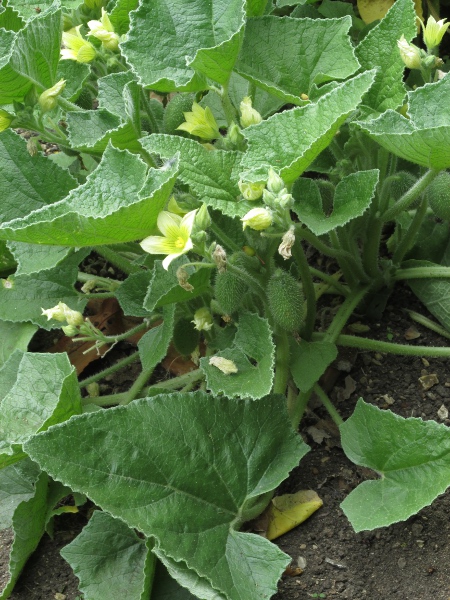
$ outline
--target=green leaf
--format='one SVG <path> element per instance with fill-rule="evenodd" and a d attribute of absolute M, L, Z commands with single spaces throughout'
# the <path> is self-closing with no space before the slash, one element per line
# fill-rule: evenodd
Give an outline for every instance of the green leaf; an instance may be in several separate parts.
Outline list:
<path fill-rule="evenodd" d="M 388 109 L 394 109 L 402 105 L 405 95 L 405 87 L 403 83 L 403 75 L 405 67 L 396 44 L 403 34 L 407 41 L 411 41 L 417 34 L 416 15 L 413 2 L 409 0 L 397 0 L 382 20 L 371 29 L 356 48 L 356 55 L 363 69 L 378 69 L 373 86 L 363 100 L 364 104 L 377 111 L 382 112 Z"/>
<path fill-rule="evenodd" d="M 197 392 L 192 394 L 180 393 L 135 401 L 128 406 L 82 415 L 36 436 L 26 444 L 26 450 L 41 467 L 76 491 L 83 491 L 97 504 L 132 527 L 155 539 L 156 549 L 174 561 L 184 563 L 201 577 L 207 579 L 213 589 L 231 600 L 260 600 L 269 598 L 276 590 L 277 581 L 290 559 L 276 547 L 262 537 L 237 531 L 241 524 L 261 511 L 268 501 L 272 492 L 309 449 L 292 429 L 282 396 L 269 396 L 257 402 L 241 400 L 234 401 Z"/>
<path fill-rule="evenodd" d="M 138 345 L 140 359 L 144 370 L 149 370 L 156 366 L 166 355 L 173 333 L 174 326 L 175 304 L 164 307 L 163 312 L 163 323 L 151 329 L 139 340 Z"/>
<path fill-rule="evenodd" d="M 83 85 L 86 81 L 90 73 L 90 67 L 86 64 L 71 60 L 61 60 L 58 65 L 56 80 L 65 79 L 66 83 L 65 87 L 61 93 L 61 96 L 66 99 L 73 102 L 79 97 Z"/>
<path fill-rule="evenodd" d="M 0 193 L 2 200 L 0 207 L 0 223 L 22 218 L 32 212 L 62 200 L 77 184 L 76 180 L 70 175 L 68 171 L 59 167 L 41 153 L 34 157 L 30 156 L 26 149 L 26 141 L 10 129 L 0 133 Z M 49 240 L 43 240 L 43 242 L 48 244 Z"/>
<path fill-rule="evenodd" d="M 268 321 L 254 314 L 245 313 L 240 316 L 235 337 L 231 347 L 217 353 L 216 356 L 222 357 L 232 361 L 238 369 L 238 373 L 225 374 L 216 366 L 209 364 L 209 358 L 205 357 L 200 360 L 200 365 L 206 376 L 207 386 L 214 394 L 224 393 L 230 397 L 237 397 L 258 399 L 269 393 L 273 383 L 274 355 L 275 348 L 272 339 L 272 333 Z"/>
<path fill-rule="evenodd" d="M 104 109 L 120 117 L 124 115 L 125 110 L 124 93 L 124 89 L 127 84 L 134 80 L 134 77 L 131 71 L 127 71 L 120 73 L 114 73 L 107 76 L 103 77 L 98 80 L 98 97 L 99 107 Z"/>
<path fill-rule="evenodd" d="M 173 157 L 178 151 L 180 155 L 180 171 L 178 177 L 184 183 L 190 186 L 191 192 L 198 196 L 199 200 L 212 208 L 219 210 L 224 214 L 231 217 L 243 216 L 253 207 L 249 203 L 241 200 L 241 193 L 237 185 L 241 168 L 242 153 L 230 151 L 217 150 L 213 151 L 207 150 L 198 142 L 178 136 L 155 134 L 141 140 L 142 145 L 148 152 L 160 154 L 164 158 Z"/>
<path fill-rule="evenodd" d="M 134 10 L 138 7 L 138 0 L 117 0 L 114 7 L 109 15 L 111 23 L 113 24 L 114 30 L 118 35 L 123 35 L 127 33 L 130 25 L 130 20 L 129 13 Z"/>
<path fill-rule="evenodd" d="M 5 0 L 0 7 L 0 28 L 4 28 L 5 30 L 17 32 L 26 24 L 14 7 L 9 6 Z"/>
<path fill-rule="evenodd" d="M 377 472 L 381 479 L 365 481 L 349 494 L 341 506 L 356 531 L 370 530 L 404 520 L 429 504 L 450 485 L 450 432 L 447 426 L 431 421 L 424 422 L 419 418 L 403 418 L 389 411 L 383 411 L 374 406 L 365 403 L 360 399 L 353 414 L 340 428 L 343 449 L 349 459 L 358 465 L 365 466 Z"/>
<path fill-rule="evenodd" d="M 152 600 L 195 600 L 196 597 L 202 597 L 198 594 L 193 595 L 184 587 L 191 587 L 183 583 L 183 587 L 172 577 L 169 574 L 167 569 L 158 560 L 156 567 L 155 579 L 152 590 Z M 219 594 L 216 593 L 215 600 L 221 600 Z M 180 563 L 176 563 L 172 561 L 177 567 L 180 567 Z"/>
<path fill-rule="evenodd" d="M 20 242 L 8 242 L 7 245 L 14 257 L 17 263 L 17 268 L 15 272 L 15 276 L 22 275 L 27 275 L 54 268 L 73 253 L 73 249 L 63 246 L 51 246 L 31 244 Z"/>
<path fill-rule="evenodd" d="M 429 279 L 415 279 L 408 280 L 408 283 L 414 293 L 430 312 L 431 314 L 435 316 L 446 329 L 450 332 L 450 283 L 448 279 L 442 278 L 431 278 Z M 449 266 L 448 253 L 448 249 L 440 265 L 424 260 L 410 260 L 403 266 L 414 268 L 420 267 L 424 268 L 429 267 Z"/>
<path fill-rule="evenodd" d="M 382 146 L 391 152 L 407 160 L 429 168 L 438 169 L 444 169 L 450 167 L 450 111 L 447 106 L 447 99 L 450 92 L 450 77 L 447 76 L 435 83 L 426 85 L 408 93 L 408 118 L 392 110 L 388 110 L 375 120 L 364 122 L 357 122 L 361 129 Z"/>
<path fill-rule="evenodd" d="M 54 4 L 54 0 L 41 0 L 37 3 L 33 0 L 12 0 L 14 4 L 14 8 L 19 11 L 22 16 L 26 18 L 34 17 L 38 14 L 35 9 L 38 5 L 41 10 L 47 9 Z M 80 0 L 62 0 L 61 5 L 67 9 L 71 9 L 75 8 L 83 2 Z"/>
<path fill-rule="evenodd" d="M 0 227 L 0 237 L 26 242 L 73 246 L 86 246 L 130 241 L 146 237 L 155 227 L 158 214 L 163 208 L 171 192 L 178 169 L 177 161 L 160 169 L 148 169 L 139 157 L 126 151 L 120 151 L 109 145 L 95 171 L 88 176 L 86 183 L 73 190 L 63 200 L 50 206 L 45 206 L 24 217 L 2 223 Z"/>
<path fill-rule="evenodd" d="M 272 5 L 272 0 L 247 0 L 246 5 L 246 11 L 247 17 L 254 17 L 261 16 L 265 14 L 267 5 Z"/>
<path fill-rule="evenodd" d="M 15 270 L 17 263 L 12 254 L 7 247 L 6 242 L 0 240 L 0 275 L 6 275 L 10 273 Z"/>
<path fill-rule="evenodd" d="M 122 600 L 126 598 L 133 600 L 146 600 L 150 599 L 150 594 L 155 558 L 147 548 L 146 541 L 138 537 L 135 532 L 122 521 L 104 512 L 96 510 L 82 532 L 70 543 L 61 550 L 61 556 L 69 563 L 80 582 L 79 589 L 87 600 Z"/>
<path fill-rule="evenodd" d="M 49 354 L 25 353 L 20 356 L 20 363 L 13 354 L 12 363 L 7 362 L 0 371 L 0 378 L 5 377 L 1 399 L 0 424 L 0 467 L 8 465 L 22 457 L 20 450 L 23 443 L 38 431 L 42 431 L 55 424 L 68 419 L 72 415 L 81 413 L 81 398 L 75 369 L 70 364 L 66 354 Z M 15 382 L 10 381 L 15 370 L 16 374 Z"/>
<path fill-rule="evenodd" d="M 34 495 L 36 482 L 39 476 L 40 468 L 28 458 L 16 464 L 4 468 L 0 470 L 0 530 L 12 527 L 14 512 L 21 502 L 30 500 Z"/>
<path fill-rule="evenodd" d="M 284 17 L 267 16 L 248 20 L 243 44 L 236 67 L 237 72 L 265 90 L 287 102 L 302 104 L 301 94 L 308 94 L 312 83 L 319 84 L 336 79 L 345 79 L 357 71 L 359 67 L 348 33 L 351 26 L 351 18 L 310 20 Z M 338 53 L 339 61 L 335 60 Z"/>
<path fill-rule="evenodd" d="M 129 275 L 116 291 L 116 297 L 125 315 L 129 316 L 144 317 L 148 317 L 151 311 L 149 311 L 143 307 L 148 288 L 153 275 L 152 271 L 146 270 Z"/>
<path fill-rule="evenodd" d="M 353 219 L 363 214 L 371 204 L 379 178 L 379 171 L 376 169 L 367 171 L 360 171 L 346 176 L 338 184 L 335 191 L 332 214 L 328 215 L 324 214 L 321 195 L 317 186 L 312 179 L 301 178 L 296 182 L 294 196 L 297 200 L 293 209 L 299 217 L 315 235 L 322 235 L 336 228 L 344 225 Z"/>
<path fill-rule="evenodd" d="M 0 600 L 6 600 L 10 595 L 19 576 L 29 557 L 36 548 L 45 530 L 46 515 L 47 509 L 47 497 L 48 477 L 46 473 L 41 472 L 35 486 L 34 494 L 30 499 L 22 501 L 18 506 L 14 513 L 12 521 L 12 525 L 14 533 L 14 540 L 10 551 L 9 570 L 7 582 L 0 596 Z"/>
<path fill-rule="evenodd" d="M 245 11 L 243 0 L 143 0 L 138 9 L 131 14 L 131 27 L 126 41 L 121 44 L 122 52 L 128 62 L 137 74 L 142 85 L 163 92 L 205 90 L 207 86 L 204 75 L 220 83 L 227 81 L 239 51 L 243 32 Z"/>
<path fill-rule="evenodd" d="M 171 263 L 167 272 L 162 266 L 162 261 L 156 261 L 153 271 L 152 278 L 150 282 L 144 302 L 144 308 L 150 312 L 157 308 L 170 304 L 188 301 L 200 295 L 209 289 L 209 285 L 211 270 L 207 268 L 202 268 L 195 272 L 195 267 L 187 267 L 186 270 L 190 276 L 189 283 L 194 289 L 191 291 L 187 291 L 180 286 L 176 275 L 177 269 L 190 261 L 184 255 Z"/>
<path fill-rule="evenodd" d="M 15 350 L 26 351 L 29 343 L 34 334 L 36 333 L 38 326 L 31 323 L 15 323 L 4 321 L 0 321 L 0 367 L 4 364 Z"/>
<path fill-rule="evenodd" d="M 56 74 L 60 56 L 61 34 L 61 10 L 54 5 L 48 10 L 38 15 L 27 23 L 13 38 L 8 37 L 9 31 L 2 34 L 5 40 L 11 38 L 11 49 L 9 55 L 3 56 L 0 60 L 0 104 L 8 104 L 15 100 L 22 100 L 32 85 L 36 85 L 39 91 L 49 88 L 56 83 Z M 21 8 L 15 4 L 15 8 Z"/>
<path fill-rule="evenodd" d="M 257 125 L 246 128 L 244 134 L 248 140 L 248 150 L 242 161 L 242 168 L 250 170 L 263 169 L 271 166 L 276 169 L 287 183 L 295 181 L 312 162 L 328 145 L 339 128 L 358 105 L 364 93 L 368 90 L 374 79 L 374 71 L 368 71 L 341 84 L 314 103 L 277 114 Z"/>
<path fill-rule="evenodd" d="M 326 369 L 337 357 L 337 349 L 334 344 L 327 342 L 308 342 L 305 340 L 295 341 L 293 339 L 290 346 L 291 350 L 290 365 L 292 376 L 296 385 L 301 392 L 308 392 L 319 379 Z"/>
<path fill-rule="evenodd" d="M 75 290 L 74 285 L 77 280 L 78 265 L 89 252 L 79 251 L 70 256 L 54 268 L 29 275 L 10 276 L 6 279 L 0 279 L 0 320 L 16 322 L 28 321 L 47 330 L 61 327 L 61 323 L 53 320 L 49 321 L 46 316 L 42 315 L 42 308 L 46 309 L 51 308 L 61 301 L 73 309 L 82 312 L 88 302 Z"/>

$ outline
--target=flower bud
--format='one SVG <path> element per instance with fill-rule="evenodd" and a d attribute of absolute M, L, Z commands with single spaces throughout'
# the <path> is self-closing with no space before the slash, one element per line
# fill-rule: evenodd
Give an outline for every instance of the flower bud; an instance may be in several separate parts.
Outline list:
<path fill-rule="evenodd" d="M 238 369 L 234 362 L 228 359 L 218 356 L 214 356 L 209 359 L 209 364 L 216 367 L 226 375 L 238 372 Z"/>
<path fill-rule="evenodd" d="M 285 189 L 285 185 L 282 179 L 275 171 L 275 170 L 270 167 L 268 173 L 267 189 L 274 194 L 279 194 L 284 187 Z"/>
<path fill-rule="evenodd" d="M 63 302 L 59 302 L 55 307 L 46 310 L 42 309 L 42 315 L 47 316 L 48 320 L 53 319 L 60 322 L 67 322 L 68 325 L 78 327 L 84 323 L 84 319 L 83 315 L 79 312 L 73 310 Z"/>
<path fill-rule="evenodd" d="M 406 67 L 410 69 L 421 69 L 421 58 L 420 49 L 414 45 L 408 43 L 403 34 L 400 39 L 396 42 L 399 49 L 401 57 Z"/>
<path fill-rule="evenodd" d="M 195 312 L 193 321 L 195 328 L 199 331 L 209 331 L 213 325 L 213 321 L 212 316 L 210 312 L 206 307 L 202 307 Z"/>
<path fill-rule="evenodd" d="M 261 114 L 252 107 L 252 101 L 250 97 L 246 97 L 240 102 L 240 107 L 241 115 L 240 122 L 243 128 L 253 125 L 259 124 L 262 120 Z"/>
<path fill-rule="evenodd" d="M 68 325 L 66 326 L 62 326 L 61 328 L 64 333 L 67 337 L 73 337 L 79 333 L 78 328 L 73 325 Z"/>
<path fill-rule="evenodd" d="M 2 109 L 0 109 L 0 132 L 1 132 L 7 129 L 10 125 L 13 119 L 13 116 L 11 115 L 6 111 Z"/>
<path fill-rule="evenodd" d="M 241 220 L 243 224 L 244 231 L 246 227 L 259 231 L 267 229 L 271 225 L 273 220 L 271 212 L 264 208 L 256 208 L 249 211 Z"/>
<path fill-rule="evenodd" d="M 280 194 L 277 199 L 279 204 L 282 208 L 291 208 L 294 202 L 292 194 L 288 193 L 286 189 L 284 191 L 285 193 Z"/>
<path fill-rule="evenodd" d="M 59 95 L 64 89 L 66 84 L 66 80 L 62 79 L 50 88 L 46 90 L 39 96 L 38 101 L 43 113 L 54 109 L 57 105 L 57 99 Z"/>
<path fill-rule="evenodd" d="M 250 182 L 239 180 L 238 185 L 244 199 L 248 201 L 253 201 L 258 200 L 262 196 L 265 186 L 265 182 Z"/>
<path fill-rule="evenodd" d="M 106 11 L 102 7 L 102 15 L 100 20 L 92 20 L 88 22 L 88 25 L 90 30 L 88 35 L 99 39 L 104 47 L 112 51 L 118 50 L 119 36 L 114 32 L 114 28 Z"/>
<path fill-rule="evenodd" d="M 194 223 L 194 229 L 197 231 L 206 231 L 211 225 L 211 220 L 206 204 L 203 204 L 197 212 Z"/>
<path fill-rule="evenodd" d="M 450 25 L 450 23 L 445 23 L 446 19 L 442 19 L 436 22 L 433 16 L 430 16 L 427 21 L 426 27 L 421 19 L 420 21 L 423 32 L 423 39 L 427 48 L 429 52 L 438 46 L 439 46 L 445 33 Z"/>

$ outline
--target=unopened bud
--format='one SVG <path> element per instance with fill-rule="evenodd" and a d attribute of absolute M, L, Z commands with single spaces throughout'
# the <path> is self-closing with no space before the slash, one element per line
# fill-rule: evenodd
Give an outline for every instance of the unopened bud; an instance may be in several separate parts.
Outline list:
<path fill-rule="evenodd" d="M 43 113 L 54 109 L 57 105 L 57 99 L 59 95 L 64 89 L 66 84 L 66 80 L 62 79 L 50 88 L 46 90 L 39 96 L 38 101 Z"/>
<path fill-rule="evenodd" d="M 420 49 L 414 45 L 407 42 L 407 41 L 403 34 L 400 39 L 396 42 L 399 49 L 401 57 L 406 67 L 410 69 L 421 69 L 421 58 Z"/>
<path fill-rule="evenodd" d="M 243 128 L 253 125 L 259 124 L 262 120 L 261 114 L 252 107 L 252 101 L 250 97 L 246 97 L 241 101 L 240 106 L 241 116 L 240 121 Z"/>
<path fill-rule="evenodd" d="M 240 180 L 238 183 L 238 186 L 241 192 L 244 199 L 248 201 L 253 201 L 258 200 L 262 196 L 265 186 L 265 182 L 258 182 L 254 183 L 252 182 L 248 182 Z"/>
<path fill-rule="evenodd" d="M 206 204 L 203 204 L 197 212 L 195 217 L 194 226 L 197 231 L 206 231 L 211 225 L 211 220 Z"/>
<path fill-rule="evenodd" d="M 276 173 L 274 169 L 269 168 L 269 174 L 267 184 L 267 189 L 274 194 L 278 194 L 285 186 L 285 185 L 281 177 Z"/>
<path fill-rule="evenodd" d="M 243 223 L 243 229 L 249 227 L 257 231 L 261 231 L 267 229 L 271 225 L 273 220 L 271 212 L 264 208 L 256 208 L 249 211 L 241 220 Z"/>
<path fill-rule="evenodd" d="M 73 310 L 63 302 L 59 302 L 57 306 L 46 310 L 42 309 L 42 315 L 46 315 L 48 320 L 53 319 L 60 322 L 65 322 L 69 325 L 77 327 L 84 323 L 84 319 L 83 315 L 79 312 Z"/>
<path fill-rule="evenodd" d="M 69 337 L 73 337 L 79 333 L 78 328 L 73 325 L 68 325 L 66 326 L 62 326 L 61 328 L 65 335 Z"/>

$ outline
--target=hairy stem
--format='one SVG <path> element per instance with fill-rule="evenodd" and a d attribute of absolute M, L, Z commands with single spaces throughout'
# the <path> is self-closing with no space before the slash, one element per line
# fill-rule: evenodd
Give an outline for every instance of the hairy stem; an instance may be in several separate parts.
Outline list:
<path fill-rule="evenodd" d="M 136 273 L 142 270 L 140 266 L 134 264 L 130 261 L 122 256 L 117 252 L 109 246 L 105 245 L 95 246 L 94 248 L 95 252 L 101 256 L 106 260 L 118 268 L 126 274 Z"/>
<path fill-rule="evenodd" d="M 316 383 L 313 389 L 330 415 L 335 424 L 339 427 L 344 422 L 342 418 L 337 410 L 331 401 L 328 396 L 320 386 Z"/>
<path fill-rule="evenodd" d="M 302 327 L 302 335 L 306 340 L 310 340 L 314 328 L 316 317 L 316 297 L 314 285 L 312 277 L 306 257 L 300 240 L 296 240 L 292 248 L 292 254 L 300 273 L 300 277 L 303 285 L 303 291 L 305 296 L 307 309 L 305 321 Z"/>
<path fill-rule="evenodd" d="M 79 387 L 86 387 L 92 383 L 96 382 L 117 371 L 125 367 L 139 359 L 139 353 L 140 352 L 136 351 L 125 358 L 117 362 L 113 365 L 79 382 Z"/>
<path fill-rule="evenodd" d="M 381 217 L 384 222 L 392 221 L 400 214 L 412 204 L 412 202 L 422 194 L 428 186 L 437 176 L 441 172 L 438 170 L 430 169 L 389 209 Z"/>

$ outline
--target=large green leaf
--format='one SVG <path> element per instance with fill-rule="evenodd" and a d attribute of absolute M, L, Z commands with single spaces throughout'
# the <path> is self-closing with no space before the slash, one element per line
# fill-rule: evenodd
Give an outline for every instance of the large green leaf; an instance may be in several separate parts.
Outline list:
<path fill-rule="evenodd" d="M 73 246 L 86 246 L 130 241 L 146 237 L 155 227 L 158 214 L 164 206 L 171 192 L 176 177 L 178 166 L 176 161 L 161 169 L 149 169 L 139 157 L 126 151 L 117 150 L 109 144 L 97 169 L 87 177 L 86 183 L 73 190 L 61 201 L 34 211 L 26 216 L 5 222 L 0 227 L 0 237 L 26 242 Z"/>
<path fill-rule="evenodd" d="M 230 151 L 216 150 L 208 150 L 196 141 L 175 136 L 160 134 L 154 134 L 141 140 L 142 146 L 149 152 L 160 154 L 164 158 L 173 157 L 178 151 L 180 155 L 180 171 L 178 176 L 180 180 L 190 186 L 191 191 L 203 202 L 212 208 L 216 209 L 229 216 L 243 216 L 252 208 L 249 203 L 240 200 L 241 194 L 237 184 L 241 167 L 242 153 Z"/>
<path fill-rule="evenodd" d="M 22 275 L 27 275 L 54 268 L 69 256 L 75 250 L 66 246 L 54 246 L 31 244 L 20 242 L 11 242 L 6 243 L 9 249 L 13 255 L 17 263 L 17 268 L 15 272 L 15 276 Z"/>
<path fill-rule="evenodd" d="M 312 83 L 319 84 L 336 79 L 345 79 L 357 71 L 359 67 L 348 33 L 351 26 L 351 18 L 318 20 L 283 18 L 269 16 L 261 18 L 251 19 L 247 22 L 244 41 L 236 68 L 237 72 L 264 89 L 287 102 L 298 104 L 303 102 L 300 98 L 301 94 L 308 94 Z M 339 61 L 335 60 L 338 53 Z"/>
<path fill-rule="evenodd" d="M 228 79 L 240 48 L 243 33 L 245 12 L 243 0 L 142 0 L 138 9 L 131 14 L 131 27 L 126 41 L 121 45 L 123 54 L 145 87 L 167 92 L 176 90 L 185 91 L 202 90 L 207 88 L 204 76 L 224 84 Z"/>
<path fill-rule="evenodd" d="M 129 13 L 134 10 L 138 7 L 138 0 L 116 0 L 114 7 L 110 14 L 110 19 L 116 33 L 120 35 L 126 34 L 129 28 L 130 20 Z"/>
<path fill-rule="evenodd" d="M 356 531 L 376 529 L 406 519 L 428 505 L 450 485 L 450 430 L 446 425 L 417 418 L 403 418 L 389 411 L 382 411 L 376 407 L 365 403 L 360 399 L 353 414 L 340 428 L 343 448 L 348 458 L 357 464 L 372 469 L 379 475 L 379 479 L 366 481 L 361 484 L 347 496 L 341 506 Z"/>
<path fill-rule="evenodd" d="M 54 0 L 41 0 L 37 3 L 33 0 L 10 0 L 14 4 L 14 8 L 18 10 L 20 14 L 27 18 L 34 17 L 38 14 L 35 7 L 39 7 L 42 11 L 49 8 L 54 4 Z M 83 2 L 80 0 L 62 0 L 61 5 L 66 8 L 69 9 L 75 8 Z"/>
<path fill-rule="evenodd" d="M 450 111 L 447 100 L 450 92 L 450 76 L 446 75 L 443 79 L 435 83 L 426 85 L 408 93 L 408 118 L 392 110 L 388 110 L 375 120 L 358 123 L 362 130 L 383 147 L 400 157 L 425 167 L 436 169 L 444 169 L 450 167 Z"/>
<path fill-rule="evenodd" d="M 364 93 L 370 88 L 375 75 L 375 71 L 368 71 L 339 85 L 314 103 L 277 114 L 259 124 L 245 128 L 244 133 L 248 140 L 248 150 L 242 160 L 242 167 L 248 170 L 259 170 L 271 166 L 277 170 L 286 182 L 293 182 L 328 145 L 339 128 L 359 104 Z"/>
<path fill-rule="evenodd" d="M 209 364 L 209 358 L 205 357 L 200 360 L 200 365 L 206 376 L 207 386 L 214 394 L 224 393 L 230 397 L 237 397 L 258 399 L 269 393 L 272 387 L 275 349 L 272 339 L 272 332 L 267 320 L 250 313 L 245 313 L 240 316 L 235 337 L 232 346 L 217 353 L 217 356 L 233 361 L 239 371 L 235 373 L 225 374 L 216 366 Z"/>
<path fill-rule="evenodd" d="M 0 470 L 0 530 L 12 527 L 14 512 L 21 502 L 31 499 L 34 495 L 36 482 L 39 476 L 40 470 L 36 463 L 27 458 L 13 465 L 10 465 Z"/>
<path fill-rule="evenodd" d="M 26 351 L 29 343 L 31 339 L 39 327 L 31 323 L 21 322 L 15 323 L 4 321 L 0 321 L 0 367 L 4 364 L 16 349 Z"/>
<path fill-rule="evenodd" d="M 22 457 L 21 445 L 35 433 L 46 429 L 50 426 L 66 420 L 72 415 L 81 413 L 81 398 L 75 370 L 70 364 L 66 354 L 49 354 L 23 353 L 18 361 L 16 354 L 0 369 L 0 378 L 4 380 L 0 397 L 0 467 L 10 464 Z"/>
<path fill-rule="evenodd" d="M 261 511 L 268 501 L 272 492 L 309 449 L 292 429 L 282 396 L 269 396 L 257 402 L 241 400 L 235 401 L 198 392 L 192 394 L 180 393 L 139 400 L 127 406 L 83 415 L 36 436 L 26 444 L 26 450 L 41 467 L 76 491 L 83 491 L 97 504 L 132 527 L 156 539 L 156 547 L 172 560 L 182 563 L 207 581 L 213 590 L 232 600 L 260 600 L 269 598 L 276 590 L 276 583 L 290 559 L 265 538 L 237 531 L 241 524 Z"/>
<path fill-rule="evenodd" d="M 39 91 L 49 88 L 56 82 L 56 74 L 60 56 L 61 34 L 61 10 L 55 5 L 48 10 L 38 15 L 27 23 L 25 27 L 12 36 L 10 32 L 3 31 L 1 36 L 3 40 L 2 47 L 8 39 L 10 43 L 10 51 L 0 59 L 0 104 L 8 104 L 15 100 L 22 100 L 32 85 L 36 85 Z"/>
<path fill-rule="evenodd" d="M 153 276 L 152 272 L 148 270 L 145 270 L 129 275 L 116 291 L 116 297 L 125 315 L 141 317 L 148 317 L 151 312 L 143 307 L 146 294 L 151 280 Z"/>
<path fill-rule="evenodd" d="M 166 356 L 169 345 L 172 338 L 174 325 L 175 305 L 172 304 L 164 307 L 163 312 L 163 323 L 151 329 L 139 340 L 138 345 L 140 359 L 144 370 L 148 370 L 153 368 Z"/>
<path fill-rule="evenodd" d="M 408 283 L 414 293 L 427 308 L 440 322 L 450 332 L 450 281 L 446 278 L 431 278 L 409 279 Z M 417 260 L 410 260 L 405 264 L 405 268 L 416 268 L 420 267 L 425 268 L 435 268 L 441 266 L 449 266 L 449 251 L 448 248 L 440 265 L 429 261 Z"/>
<path fill-rule="evenodd" d="M 334 361 L 337 356 L 337 349 L 335 345 L 329 342 L 308 342 L 304 340 L 297 341 L 293 339 L 290 346 L 291 353 L 290 360 L 290 365 L 292 376 L 297 387 L 303 392 L 308 392 L 319 379 L 329 365 Z"/>
<path fill-rule="evenodd" d="M 17 32 L 24 26 L 25 22 L 20 16 L 16 9 L 12 7 L 5 0 L 0 7 L 0 28 L 4 28 L 5 30 Z"/>
<path fill-rule="evenodd" d="M 324 214 L 320 192 L 313 179 L 300 178 L 296 183 L 294 196 L 297 200 L 293 209 L 297 214 L 302 222 L 316 235 L 322 235 L 336 228 L 344 225 L 351 220 L 363 214 L 371 204 L 379 178 L 379 171 L 376 169 L 367 171 L 361 171 L 348 175 L 341 180 L 336 187 L 333 204 L 333 212 L 329 215 Z"/>
<path fill-rule="evenodd" d="M 413 2 L 409 0 L 397 0 L 382 20 L 374 27 L 367 34 L 356 48 L 356 55 L 363 69 L 369 69 L 378 68 L 374 84 L 364 99 L 363 103 L 380 112 L 399 107 L 403 102 L 405 95 L 405 87 L 403 83 L 403 74 L 405 67 L 396 43 L 402 35 L 410 42 L 417 34 L 416 15 Z"/>

